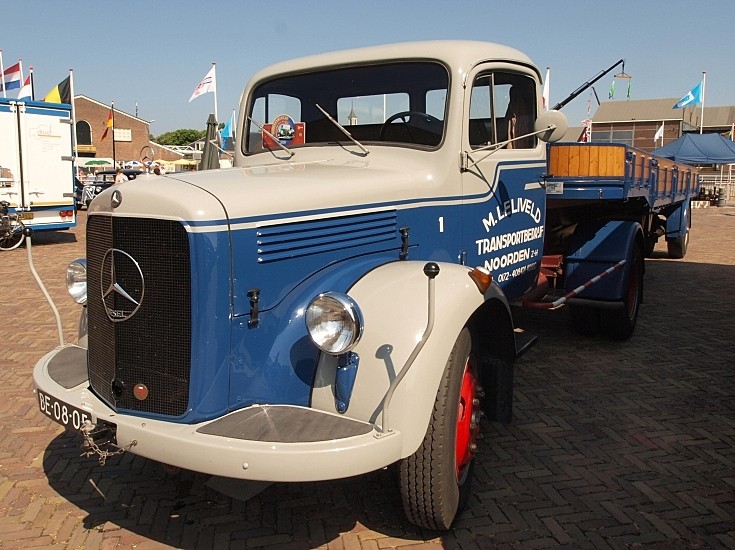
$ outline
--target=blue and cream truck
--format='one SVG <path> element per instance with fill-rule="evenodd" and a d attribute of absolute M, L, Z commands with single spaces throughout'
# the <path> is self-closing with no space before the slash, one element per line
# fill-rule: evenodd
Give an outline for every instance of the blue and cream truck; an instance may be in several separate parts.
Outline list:
<path fill-rule="evenodd" d="M 33 376 L 41 412 L 77 432 L 102 461 L 111 453 L 129 452 L 171 465 L 213 475 L 252 480 L 295 482 L 344 478 L 396 464 L 405 511 L 412 522 L 431 529 L 448 529 L 468 500 L 482 417 L 503 423 L 511 419 L 514 362 L 533 340 L 513 322 L 517 308 L 567 309 L 580 332 L 600 331 L 621 341 L 632 335 L 642 300 L 644 258 L 661 236 L 674 256 L 682 256 L 688 242 L 691 197 L 697 189 L 696 172 L 623 145 L 555 143 L 567 128 L 562 113 L 542 110 L 540 73 L 528 57 L 515 49 L 489 43 L 444 41 L 383 46 L 321 55 L 281 63 L 255 74 L 242 94 L 233 168 L 168 175 L 150 183 L 147 175 L 104 192 L 91 202 L 87 222 L 87 256 L 68 266 L 69 293 L 83 306 L 79 344 L 57 347 L 37 362 Z"/>

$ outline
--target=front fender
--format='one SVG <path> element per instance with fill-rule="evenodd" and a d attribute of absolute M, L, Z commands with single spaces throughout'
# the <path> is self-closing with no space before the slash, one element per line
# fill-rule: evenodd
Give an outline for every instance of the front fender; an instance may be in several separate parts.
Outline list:
<path fill-rule="evenodd" d="M 428 314 L 428 280 L 423 271 L 424 261 L 404 261 L 383 265 L 371 271 L 354 284 L 349 293 L 363 311 L 365 325 L 362 338 L 353 351 L 359 356 L 359 366 L 347 416 L 381 425 L 382 419 L 382 402 L 391 382 L 398 375 L 426 329 Z M 469 276 L 469 268 L 455 264 L 441 263 L 439 273 L 435 280 L 435 317 L 433 329 L 421 351 L 394 393 L 390 406 L 390 429 L 401 432 L 403 456 L 408 456 L 418 448 L 426 432 L 441 377 L 455 340 L 472 315 L 489 299 L 505 301 L 502 291 L 495 285 L 483 296 Z M 312 407 L 334 411 L 335 404 L 333 391 L 337 361 L 335 357 L 321 354 L 312 397 Z"/>

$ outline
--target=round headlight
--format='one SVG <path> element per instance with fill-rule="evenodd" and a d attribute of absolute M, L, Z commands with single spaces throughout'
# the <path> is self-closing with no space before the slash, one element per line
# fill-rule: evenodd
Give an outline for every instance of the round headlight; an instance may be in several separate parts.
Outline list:
<path fill-rule="evenodd" d="M 100 193 L 102 191 L 102 187 L 97 185 L 95 189 L 96 193 Z"/>
<path fill-rule="evenodd" d="M 86 259 L 82 258 L 71 262 L 67 268 L 66 277 L 67 289 L 72 298 L 79 304 L 86 304 L 87 298 L 87 264 Z"/>
<path fill-rule="evenodd" d="M 334 292 L 328 292 L 319 295 L 310 303 L 306 311 L 305 320 L 310 337 L 319 348 L 325 352 L 336 355 L 350 351 L 359 342 L 363 329 L 363 321 L 362 314 L 356 303 L 349 296 Z"/>

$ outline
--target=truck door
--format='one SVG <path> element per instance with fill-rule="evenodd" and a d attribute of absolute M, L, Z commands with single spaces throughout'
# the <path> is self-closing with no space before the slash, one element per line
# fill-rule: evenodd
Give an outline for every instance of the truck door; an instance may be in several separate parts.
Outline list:
<path fill-rule="evenodd" d="M 539 106 L 537 79 L 534 74 L 509 68 L 479 68 L 468 81 L 465 92 L 463 151 L 463 236 L 467 265 L 484 267 L 491 272 L 510 300 L 516 299 L 535 286 L 543 249 L 543 234 L 545 218 L 545 192 L 540 183 L 545 164 L 545 145 L 534 136 L 530 136 Z"/>

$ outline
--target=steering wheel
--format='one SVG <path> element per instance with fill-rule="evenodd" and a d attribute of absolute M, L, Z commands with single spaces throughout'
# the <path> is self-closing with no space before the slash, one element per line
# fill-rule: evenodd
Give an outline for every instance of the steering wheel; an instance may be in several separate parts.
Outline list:
<path fill-rule="evenodd" d="M 433 129 L 437 126 L 441 127 L 442 122 L 437 118 L 429 114 L 422 112 L 409 110 L 396 113 L 387 118 L 381 127 L 380 134 L 380 141 L 384 140 L 385 133 L 389 126 L 396 120 L 401 119 L 410 139 L 414 143 L 418 143 L 413 135 L 411 131 L 411 127 L 428 131 L 433 133 Z"/>

